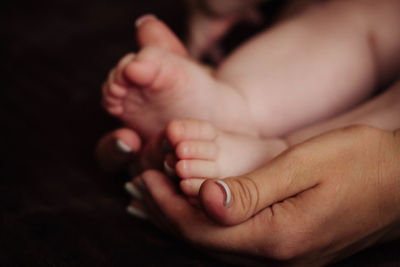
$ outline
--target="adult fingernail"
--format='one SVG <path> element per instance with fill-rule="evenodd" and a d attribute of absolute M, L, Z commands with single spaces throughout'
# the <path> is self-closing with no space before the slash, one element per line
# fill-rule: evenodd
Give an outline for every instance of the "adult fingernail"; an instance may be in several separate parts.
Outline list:
<path fill-rule="evenodd" d="M 122 141 L 118 139 L 116 142 L 116 147 L 119 152 L 127 154 L 127 153 L 131 153 L 132 151 L 132 149 L 126 144 Z"/>
<path fill-rule="evenodd" d="M 176 174 L 174 169 L 168 164 L 167 160 L 164 160 L 163 166 L 164 164 L 164 170 L 168 176 L 175 176 Z"/>
<path fill-rule="evenodd" d="M 140 27 L 144 22 L 149 20 L 156 19 L 158 18 L 153 14 L 147 14 L 140 16 L 137 20 L 136 18 L 135 24 L 136 28 Z"/>
<path fill-rule="evenodd" d="M 125 190 L 133 197 L 139 200 L 141 200 L 143 196 L 139 189 L 131 182 L 126 182 L 124 186 Z"/>
<path fill-rule="evenodd" d="M 231 191 L 227 184 L 224 181 L 218 180 L 214 182 L 217 184 L 223 189 L 225 196 L 224 206 L 227 207 L 229 207 L 231 204 L 232 200 Z"/>
<path fill-rule="evenodd" d="M 163 163 L 165 173 L 169 176 L 176 176 L 175 168 L 171 166 L 173 166 L 175 165 L 175 161 L 176 161 L 173 155 L 167 154 Z"/>
<path fill-rule="evenodd" d="M 127 213 L 138 218 L 145 220 L 149 219 L 148 218 L 147 214 L 143 211 L 139 209 L 132 206 L 128 206 L 126 209 Z"/>

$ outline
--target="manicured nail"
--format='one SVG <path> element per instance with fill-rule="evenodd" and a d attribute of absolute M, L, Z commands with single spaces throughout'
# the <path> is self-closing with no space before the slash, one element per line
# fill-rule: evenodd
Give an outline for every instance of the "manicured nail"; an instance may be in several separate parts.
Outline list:
<path fill-rule="evenodd" d="M 133 197 L 139 200 L 141 200 L 143 196 L 142 194 L 132 182 L 126 182 L 124 186 L 125 190 Z"/>
<path fill-rule="evenodd" d="M 148 218 L 147 214 L 143 211 L 132 206 L 128 206 L 126 209 L 127 213 L 138 218 L 145 220 L 149 219 Z"/>
<path fill-rule="evenodd" d="M 225 192 L 225 198 L 224 205 L 225 207 L 229 207 L 231 204 L 232 200 L 231 193 L 230 189 L 226 183 L 220 180 L 215 181 L 215 183 L 216 183 L 222 187 Z"/>
<path fill-rule="evenodd" d="M 140 25 L 141 25 L 146 21 L 154 19 L 158 19 L 157 18 L 154 14 L 147 14 L 140 16 L 137 20 L 136 18 L 135 24 L 136 28 L 140 27 Z"/>
<path fill-rule="evenodd" d="M 173 167 L 169 166 L 171 165 L 169 164 L 167 159 L 165 159 L 163 163 L 164 167 L 164 169 L 165 173 L 169 176 L 175 176 L 176 174 L 176 173 Z"/>
<path fill-rule="evenodd" d="M 118 139 L 116 142 L 116 146 L 118 151 L 122 153 L 131 153 L 132 151 L 132 149 L 122 141 Z"/>

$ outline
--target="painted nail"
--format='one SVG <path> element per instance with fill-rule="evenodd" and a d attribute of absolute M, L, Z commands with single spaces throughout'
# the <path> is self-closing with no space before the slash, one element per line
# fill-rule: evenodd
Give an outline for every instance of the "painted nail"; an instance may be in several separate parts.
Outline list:
<path fill-rule="evenodd" d="M 140 16 L 137 20 L 136 18 L 135 24 L 136 28 L 140 27 L 140 25 L 141 25 L 146 21 L 153 19 L 157 19 L 157 17 L 153 14 L 147 14 Z"/>
<path fill-rule="evenodd" d="M 225 192 L 225 198 L 224 205 L 225 207 L 229 207 L 231 205 L 232 199 L 231 193 L 230 189 L 226 183 L 220 180 L 214 181 L 223 188 Z"/>
<path fill-rule="evenodd" d="M 116 142 L 116 147 L 119 152 L 124 153 L 131 153 L 132 151 L 132 149 L 122 141 L 118 139 Z"/>
<path fill-rule="evenodd" d="M 165 173 L 169 176 L 175 176 L 176 174 L 175 169 L 170 166 L 167 160 L 164 160 L 163 165 L 164 165 L 164 169 Z"/>
<path fill-rule="evenodd" d="M 141 200 L 143 196 L 142 194 L 133 183 L 129 182 L 126 182 L 124 186 L 125 190 L 133 197 L 139 200 Z"/>
<path fill-rule="evenodd" d="M 132 206 L 128 206 L 126 209 L 127 213 L 131 215 L 141 219 L 143 220 L 147 220 L 148 218 L 147 214 L 143 211 Z"/>

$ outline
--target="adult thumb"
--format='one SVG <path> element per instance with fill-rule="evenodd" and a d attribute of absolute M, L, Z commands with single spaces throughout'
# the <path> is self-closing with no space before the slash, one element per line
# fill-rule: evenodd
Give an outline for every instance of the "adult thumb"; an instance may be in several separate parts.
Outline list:
<path fill-rule="evenodd" d="M 226 225 L 235 225 L 243 222 L 255 215 L 266 208 L 272 207 L 274 203 L 283 201 L 313 187 L 318 184 L 318 178 L 314 175 L 309 175 L 300 168 L 289 157 L 278 157 L 277 159 L 257 170 L 246 175 L 236 177 L 232 177 L 221 180 L 208 180 L 203 183 L 200 189 L 199 196 L 200 203 L 209 217 L 221 224 Z"/>

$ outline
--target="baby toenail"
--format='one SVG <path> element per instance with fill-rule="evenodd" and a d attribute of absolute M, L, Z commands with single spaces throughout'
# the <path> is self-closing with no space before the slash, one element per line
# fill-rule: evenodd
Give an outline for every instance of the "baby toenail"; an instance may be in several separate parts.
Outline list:
<path fill-rule="evenodd" d="M 214 182 L 221 186 L 224 191 L 225 195 L 225 199 L 224 204 L 225 207 L 229 207 L 231 205 L 232 199 L 231 193 L 230 189 L 226 183 L 220 180 L 218 180 Z"/>
<path fill-rule="evenodd" d="M 138 218 L 145 220 L 149 219 L 148 218 L 147 214 L 143 211 L 139 209 L 132 206 L 128 206 L 126 210 L 128 214 L 129 214 Z"/>
<path fill-rule="evenodd" d="M 147 15 L 143 15 L 138 18 L 135 22 L 135 24 L 136 28 L 140 27 L 145 21 L 157 19 L 157 17 L 153 14 L 145 14 Z"/>
<path fill-rule="evenodd" d="M 125 190 L 133 197 L 139 200 L 141 200 L 143 196 L 142 194 L 134 184 L 130 182 L 126 182 L 124 186 Z"/>
<path fill-rule="evenodd" d="M 131 153 L 132 151 L 132 149 L 126 144 L 122 141 L 118 139 L 116 142 L 116 147 L 119 152 L 124 153 Z"/>

